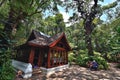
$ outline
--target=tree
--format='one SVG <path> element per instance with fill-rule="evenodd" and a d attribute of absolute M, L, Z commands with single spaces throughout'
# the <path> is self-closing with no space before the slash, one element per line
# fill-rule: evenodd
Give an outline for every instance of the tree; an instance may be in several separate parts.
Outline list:
<path fill-rule="evenodd" d="M 58 11 L 57 6 L 61 4 L 61 1 L 51 0 L 47 1 L 49 0 L 0 0 L 0 12 L 1 10 L 0 15 L 0 44 L 1 44 L 0 46 L 0 79 L 3 80 L 14 80 L 10 78 L 12 76 L 9 76 L 11 69 L 12 71 L 11 66 L 10 58 L 11 60 L 12 56 L 11 58 L 13 52 L 11 51 L 13 51 L 13 47 L 15 46 L 12 45 L 17 43 L 15 42 L 14 42 L 16 34 L 16 32 L 20 30 L 20 28 L 29 29 L 23 26 L 25 26 L 24 24 L 28 25 L 30 20 L 31 22 L 29 23 L 34 23 L 35 21 L 35 20 L 31 19 L 39 16 L 35 14 L 41 14 L 39 15 L 43 14 L 43 12 L 47 11 L 45 10 L 52 11 L 54 13 Z M 39 18 L 42 19 L 42 17 Z M 3 75 L 1 75 L 1 74 L 5 74 Z M 33 22 L 31 21 L 33 20 Z M 9 70 L 9 74 L 8 72 Z M 27 35 L 27 32 L 26 33 Z"/>
<path fill-rule="evenodd" d="M 63 15 L 59 13 L 58 12 L 55 16 L 55 20 L 56 24 L 57 24 L 55 28 L 56 34 L 59 32 L 61 32 L 65 31 L 65 25 L 63 17 Z"/>
<path fill-rule="evenodd" d="M 67 0 L 65 3 L 66 6 L 67 4 L 66 10 L 69 11 L 69 9 L 73 9 L 75 13 L 74 12 L 72 17 L 70 17 L 70 21 L 73 22 L 80 22 L 78 21 L 83 20 L 84 27 L 85 33 L 84 31 L 85 37 L 85 43 L 86 47 L 88 50 L 88 54 L 90 55 L 94 55 L 93 52 L 92 37 L 92 33 L 97 24 L 95 24 L 96 19 L 97 20 L 100 21 L 102 20 L 99 20 L 101 16 L 103 11 L 108 10 L 106 9 L 114 7 L 118 4 L 115 4 L 118 2 L 116 1 L 108 6 L 107 7 L 105 6 L 98 5 L 98 1 L 104 1 L 102 0 L 71 0 L 73 1 Z"/>
<path fill-rule="evenodd" d="M 65 22 L 64 22 L 62 14 L 58 13 L 56 14 L 54 15 L 56 16 L 47 16 L 49 17 L 45 18 L 45 22 L 47 27 L 43 28 L 48 31 L 45 32 L 47 32 L 51 35 L 54 35 L 60 32 L 64 32 L 65 30 Z"/>
<path fill-rule="evenodd" d="M 98 0 L 90 1 L 92 0 L 74 0 L 71 2 L 75 4 L 72 5 L 72 4 L 67 5 L 70 7 L 71 5 L 72 7 L 75 6 L 74 8 L 76 11 L 77 12 L 72 15 L 74 16 L 70 18 L 73 19 L 73 17 L 75 21 L 82 20 L 84 21 L 83 25 L 84 23 L 85 35 L 85 40 L 86 48 L 88 49 L 88 53 L 89 55 L 93 55 L 93 50 L 91 40 L 91 34 L 95 26 L 94 27 L 93 21 L 96 17 L 98 13 L 98 8 L 101 6 L 98 6 Z M 94 4 L 90 4 L 93 3 L 94 2 Z"/>

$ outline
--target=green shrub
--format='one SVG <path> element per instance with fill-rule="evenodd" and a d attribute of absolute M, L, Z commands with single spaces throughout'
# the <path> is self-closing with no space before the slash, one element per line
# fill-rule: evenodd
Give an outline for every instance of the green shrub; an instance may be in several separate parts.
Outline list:
<path fill-rule="evenodd" d="M 109 54 L 110 58 L 109 56 L 109 61 L 114 62 L 119 62 L 120 60 L 119 54 L 120 56 L 119 52 L 111 52 L 113 53 Z"/>
<path fill-rule="evenodd" d="M 101 56 L 101 53 L 97 52 L 94 51 L 94 56 Z"/>
<path fill-rule="evenodd" d="M 15 75 L 15 71 L 14 73 L 13 68 L 11 64 L 10 63 L 12 62 L 8 61 L 7 62 L 3 64 L 1 71 L 0 78 L 0 80 L 14 80 Z"/>
<path fill-rule="evenodd" d="M 0 80 L 14 80 L 15 74 L 13 70 L 13 68 L 11 64 L 11 61 L 10 56 L 11 50 L 1 49 L 0 50 L 1 51 L 0 58 L 1 56 L 0 61 Z"/>
<path fill-rule="evenodd" d="M 76 56 L 76 63 L 81 66 L 86 67 L 87 67 L 87 62 L 90 61 L 95 60 L 98 64 L 99 66 L 100 64 L 99 69 L 108 69 L 108 64 L 106 60 L 102 57 L 98 56 L 100 55 L 95 56 L 97 55 L 93 56 L 88 56 L 88 54 L 78 54 L 80 55 Z"/>
<path fill-rule="evenodd" d="M 86 63 L 89 61 L 89 58 L 87 54 L 78 54 L 80 55 L 76 56 L 76 63 L 81 66 L 87 67 Z"/>
<path fill-rule="evenodd" d="M 11 66 L 11 61 L 13 48 L 14 40 L 12 40 L 10 39 L 10 35 L 6 34 L 3 30 L 0 29 L 0 80 L 15 80 L 13 79 L 15 76 L 12 65 Z"/>
<path fill-rule="evenodd" d="M 100 69 L 104 69 L 104 66 L 103 65 L 99 65 L 98 67 L 99 71 Z"/>
<path fill-rule="evenodd" d="M 108 69 L 108 64 L 106 60 L 102 57 L 93 57 L 94 61 L 95 59 L 98 64 L 103 66 L 103 69 Z"/>
<path fill-rule="evenodd" d="M 73 54 L 72 52 L 68 54 L 68 60 L 70 63 L 71 65 L 71 61 L 72 63 L 75 59 L 74 56 L 74 52 Z"/>
<path fill-rule="evenodd" d="M 82 54 L 86 54 L 87 51 L 85 50 L 79 50 L 79 53 Z"/>

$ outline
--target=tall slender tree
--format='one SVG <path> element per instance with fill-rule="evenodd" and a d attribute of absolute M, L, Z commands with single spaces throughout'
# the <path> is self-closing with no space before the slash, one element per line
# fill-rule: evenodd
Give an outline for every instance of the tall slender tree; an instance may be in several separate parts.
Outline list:
<path fill-rule="evenodd" d="M 75 6 L 74 9 L 76 11 L 70 19 L 72 19 L 73 20 L 74 18 L 74 21 L 83 20 L 84 21 L 83 25 L 84 23 L 85 35 L 85 40 L 86 48 L 88 49 L 88 53 L 89 55 L 93 55 L 93 51 L 91 39 L 91 34 L 95 26 L 94 27 L 93 21 L 96 17 L 98 13 L 99 10 L 97 9 L 101 6 L 98 6 L 98 0 L 71 0 L 73 1 L 71 2 L 75 4 L 69 4 L 68 5 L 67 9 L 68 8 L 71 6 L 72 6 L 71 9 L 74 5 Z"/>

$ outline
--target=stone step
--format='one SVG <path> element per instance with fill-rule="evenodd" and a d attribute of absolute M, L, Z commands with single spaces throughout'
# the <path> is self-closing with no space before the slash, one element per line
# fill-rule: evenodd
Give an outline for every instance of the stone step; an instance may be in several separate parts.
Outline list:
<path fill-rule="evenodd" d="M 32 74 L 40 74 L 42 71 L 41 72 L 40 68 L 34 68 Z"/>

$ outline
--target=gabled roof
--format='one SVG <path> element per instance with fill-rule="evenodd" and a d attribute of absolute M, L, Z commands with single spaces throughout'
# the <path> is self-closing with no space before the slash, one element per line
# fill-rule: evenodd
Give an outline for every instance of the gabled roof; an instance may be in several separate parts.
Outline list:
<path fill-rule="evenodd" d="M 68 43 L 66 38 L 65 33 L 61 32 L 63 33 L 59 33 L 51 37 L 41 32 L 40 32 L 33 30 L 29 38 L 28 37 L 28 41 L 27 41 L 29 45 L 43 46 L 47 46 L 52 47 L 56 45 L 63 37 L 64 39 L 64 41 L 68 49 L 68 50 L 72 50 L 71 49 Z"/>

